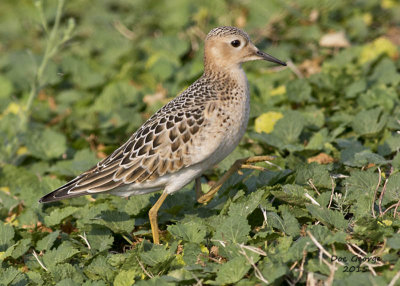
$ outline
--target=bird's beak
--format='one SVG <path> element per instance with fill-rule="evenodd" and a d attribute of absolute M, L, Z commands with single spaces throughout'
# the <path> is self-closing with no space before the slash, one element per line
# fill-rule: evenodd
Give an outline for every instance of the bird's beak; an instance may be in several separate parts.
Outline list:
<path fill-rule="evenodd" d="M 286 63 L 266 53 L 258 50 L 256 52 L 257 57 L 259 57 L 261 59 L 271 62 L 276 63 L 281 65 L 286 66 Z"/>

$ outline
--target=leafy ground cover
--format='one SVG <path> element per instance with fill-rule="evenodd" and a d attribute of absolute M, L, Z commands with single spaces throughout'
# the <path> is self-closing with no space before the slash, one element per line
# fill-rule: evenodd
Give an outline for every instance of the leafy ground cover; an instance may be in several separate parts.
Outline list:
<path fill-rule="evenodd" d="M 266 283 L 274 285 L 323 285 L 398 285 L 400 281 L 400 122 L 400 76 L 399 72 L 400 2 L 392 0 L 354 1 L 351 6 L 345 0 L 301 1 L 127 1 L 70 1 L 60 10 L 63 1 L 18 1 L 2 0 L 0 14 L 0 283 L 6 285 L 227 285 L 260 285 Z M 145 119 L 202 74 L 202 40 L 209 29 L 220 25 L 235 25 L 246 29 L 260 48 L 290 63 L 288 68 L 272 67 L 265 63 L 250 63 L 245 66 L 251 88 L 252 112 L 248 131 L 235 152 L 202 178 L 204 191 L 221 176 L 237 158 L 255 155 L 272 155 L 277 158 L 264 171 L 244 170 L 232 177 L 208 205 L 196 203 L 192 184 L 168 198 L 159 213 L 159 221 L 162 231 L 162 245 L 153 245 L 147 212 L 160 193 L 124 199 L 112 196 L 83 197 L 45 205 L 37 204 L 40 197 L 90 167 L 123 142 Z"/>

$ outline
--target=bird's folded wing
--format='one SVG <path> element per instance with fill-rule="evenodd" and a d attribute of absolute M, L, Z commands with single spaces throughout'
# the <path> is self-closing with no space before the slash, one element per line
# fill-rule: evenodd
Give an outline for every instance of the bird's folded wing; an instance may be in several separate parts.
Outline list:
<path fill-rule="evenodd" d="M 210 156 L 217 147 L 219 142 L 213 138 L 213 147 L 208 145 L 207 151 L 199 152 L 202 145 L 207 144 L 209 134 L 206 127 L 210 125 L 212 119 L 207 114 L 207 106 L 189 110 L 172 112 L 169 110 L 168 115 L 159 112 L 154 115 L 138 130 L 131 137 L 128 141 L 106 158 L 100 161 L 97 165 L 48 195 L 40 201 L 50 201 L 92 193 L 106 192 L 117 187 L 127 184 L 138 184 L 154 180 L 168 173 L 174 173 L 185 167 L 198 163 Z"/>

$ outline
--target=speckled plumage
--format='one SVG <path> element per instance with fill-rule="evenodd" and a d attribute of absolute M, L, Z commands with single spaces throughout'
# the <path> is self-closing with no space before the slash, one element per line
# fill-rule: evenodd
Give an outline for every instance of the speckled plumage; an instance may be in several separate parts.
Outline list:
<path fill-rule="evenodd" d="M 210 31 L 206 38 L 205 55 L 205 72 L 201 77 L 175 98 L 147 120 L 126 142 L 109 156 L 90 169 L 58 189 L 40 199 L 40 202 L 48 202 L 82 195 L 100 193 L 111 193 L 123 196 L 137 195 L 162 189 L 168 194 L 177 191 L 227 156 L 238 144 L 245 131 L 249 115 L 249 93 L 247 81 L 245 74 L 241 67 L 242 62 L 261 58 L 260 53 L 251 42 L 247 34 L 241 30 L 233 27 L 219 27 Z M 232 39 L 240 39 L 240 50 L 231 46 Z"/>
<path fill-rule="evenodd" d="M 239 35 L 241 36 L 248 41 L 250 41 L 250 38 L 247 33 L 242 30 L 235 27 L 227 26 L 223 26 L 212 29 L 207 35 L 206 40 L 210 39 L 212 37 L 224 37 L 234 35 Z"/>

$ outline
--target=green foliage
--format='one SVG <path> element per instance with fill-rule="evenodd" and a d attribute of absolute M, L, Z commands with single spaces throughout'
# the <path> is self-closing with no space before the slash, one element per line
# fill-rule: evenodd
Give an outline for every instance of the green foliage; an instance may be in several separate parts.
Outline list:
<path fill-rule="evenodd" d="M 312 285 L 332 284 L 342 285 L 397 285 L 400 280 L 394 281 L 399 270 L 400 192 L 400 83 L 399 46 L 400 4 L 396 1 L 356 1 L 349 10 L 349 2 L 325 0 L 243 1 L 144 1 L 74 1 L 2 1 L 0 12 L 0 174 L 0 285 L 11 285 L 242 285 L 281 284 Z M 204 37 L 211 28 L 222 25 L 243 26 L 258 47 L 283 60 L 292 60 L 288 68 L 276 67 L 263 61 L 243 64 L 249 81 L 251 94 L 251 111 L 248 132 L 232 154 L 201 178 L 203 190 L 207 189 L 209 181 L 217 180 L 237 159 L 255 155 L 274 155 L 273 164 L 259 163 L 266 171 L 242 170 L 231 177 L 207 206 L 196 203 L 193 184 L 168 197 L 158 214 L 162 245 L 152 245 L 148 212 L 159 194 L 151 193 L 126 199 L 105 195 L 78 198 L 42 205 L 37 202 L 40 197 L 90 168 L 121 144 L 152 114 L 202 74 Z M 320 45 L 320 40 L 333 32 L 343 32 L 349 45 L 344 47 Z M 345 267 L 329 258 L 326 252 L 346 260 L 345 266 L 367 271 L 345 271 Z M 380 259 L 364 263 L 350 260 L 359 257 Z M 260 128 L 255 128 L 257 119 L 262 123 Z M 276 123 L 265 121 L 274 118 Z"/>
<path fill-rule="evenodd" d="M 234 283 L 238 282 L 249 270 L 251 266 L 249 264 L 244 257 L 240 256 L 234 258 L 221 266 L 218 270 L 217 275 L 215 282 L 216 285 L 220 285 Z"/>
<path fill-rule="evenodd" d="M 293 81 L 291 81 L 286 85 L 287 95 L 289 101 L 297 103 L 305 103 L 311 99 L 311 95 L 312 89 L 311 87 L 306 80 L 302 79 L 297 79 Z"/>
<path fill-rule="evenodd" d="M 43 256 L 43 261 L 46 267 L 50 269 L 59 263 L 63 262 L 67 260 L 71 257 L 80 252 L 79 251 L 79 250 L 74 248 L 70 242 L 66 241 L 67 242 L 63 242 L 57 249 L 49 250 L 47 250 L 45 254 Z"/>
<path fill-rule="evenodd" d="M 5 224 L 1 223 L 0 228 L 0 248 L 3 250 L 7 249 L 12 243 L 13 245 L 13 238 L 15 234 L 14 229 L 12 226 Z"/>
<path fill-rule="evenodd" d="M 375 134 L 382 130 L 382 129 L 386 123 L 387 115 L 385 114 L 382 115 L 380 108 L 378 108 L 371 110 L 361 111 L 357 113 L 353 121 L 352 127 L 355 132 L 360 135 L 370 135 Z"/>
<path fill-rule="evenodd" d="M 180 223 L 173 225 L 168 226 L 168 231 L 174 236 L 188 242 L 201 243 L 203 240 L 206 234 L 206 227 L 203 225 L 198 221 L 189 221 L 191 222 Z"/>
<path fill-rule="evenodd" d="M 44 218 L 44 220 L 45 224 L 49 226 L 53 226 L 58 224 L 66 218 L 74 213 L 78 211 L 78 208 L 70 206 L 60 209 L 56 209 L 52 211 L 49 215 Z"/>
<path fill-rule="evenodd" d="M 215 234 L 214 239 L 223 241 L 227 241 L 233 243 L 245 243 L 248 239 L 248 235 L 250 230 L 250 226 L 248 224 L 246 217 L 241 216 L 237 214 L 235 215 L 221 218 L 222 222 L 218 227 Z"/>
<path fill-rule="evenodd" d="M 37 242 L 36 247 L 37 250 L 41 251 L 45 250 L 50 249 L 52 248 L 53 244 L 59 235 L 61 231 L 57 230 L 47 235 L 43 238 Z"/>

